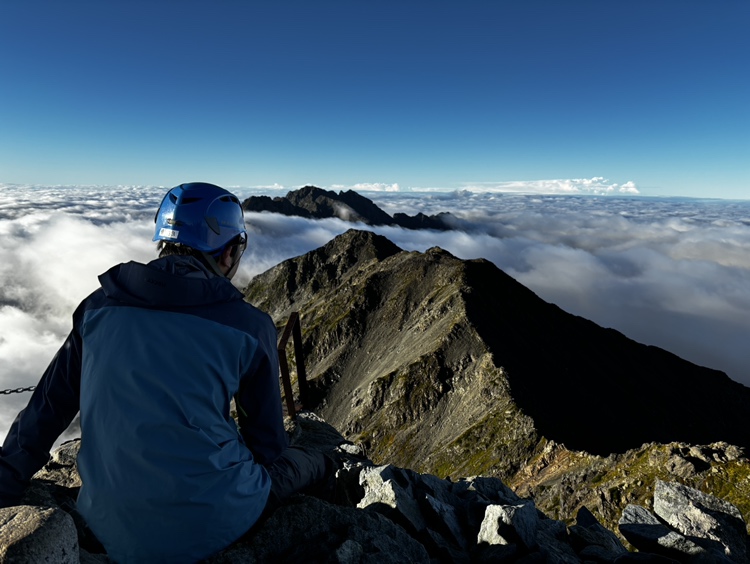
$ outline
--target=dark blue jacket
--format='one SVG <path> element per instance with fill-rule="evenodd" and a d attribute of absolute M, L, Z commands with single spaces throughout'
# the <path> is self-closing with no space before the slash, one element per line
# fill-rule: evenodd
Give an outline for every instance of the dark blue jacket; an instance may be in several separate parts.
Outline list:
<path fill-rule="evenodd" d="M 16 504 L 33 474 L 47 462 L 49 449 L 80 409 L 82 438 L 78 467 L 83 482 L 77 507 L 115 562 L 190 562 L 204 558 L 237 540 L 257 519 L 265 506 L 271 481 L 263 465 L 273 462 L 287 447 L 279 396 L 276 330 L 269 316 L 248 304 L 227 279 L 213 276 L 196 259 L 170 256 L 145 265 L 133 262 L 118 265 L 99 277 L 102 287 L 83 301 L 73 315 L 73 330 L 47 369 L 29 403 L 13 424 L 0 453 L 0 505 Z M 230 401 L 237 396 L 239 431 L 230 415 Z"/>

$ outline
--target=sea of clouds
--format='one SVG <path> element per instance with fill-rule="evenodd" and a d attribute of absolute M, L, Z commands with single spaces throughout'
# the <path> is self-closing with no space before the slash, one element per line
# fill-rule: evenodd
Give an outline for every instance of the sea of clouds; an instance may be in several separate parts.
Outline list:
<path fill-rule="evenodd" d="M 750 384 L 750 201 L 705 200 L 637 197 L 630 182 L 606 191 L 604 179 L 590 179 L 594 189 L 570 192 L 568 181 L 542 181 L 521 193 L 504 185 L 468 185 L 460 191 L 407 191 L 395 185 L 359 185 L 355 188 L 391 214 L 398 212 L 435 214 L 448 211 L 455 216 L 455 231 L 414 231 L 391 227 L 355 226 L 379 232 L 404 249 L 422 251 L 437 245 L 462 258 L 486 258 L 548 301 L 644 343 L 659 346 L 696 363 L 724 371 L 736 381 Z M 154 213 L 167 189 L 163 187 L 49 187 L 0 184 L 0 391 L 34 385 L 70 330 L 72 312 L 81 300 L 98 287 L 97 276 L 116 263 L 132 260 L 147 262 L 156 256 L 152 241 Z M 247 213 L 250 242 L 235 282 L 240 288 L 255 275 L 288 258 L 306 253 L 354 226 L 337 219 L 313 220 L 262 213 Z M 29 393 L 0 395 L 0 437 L 4 437 L 16 413 L 25 406 Z M 255 194 L 283 195 L 287 189 L 276 187 L 231 189 L 242 199 Z"/>

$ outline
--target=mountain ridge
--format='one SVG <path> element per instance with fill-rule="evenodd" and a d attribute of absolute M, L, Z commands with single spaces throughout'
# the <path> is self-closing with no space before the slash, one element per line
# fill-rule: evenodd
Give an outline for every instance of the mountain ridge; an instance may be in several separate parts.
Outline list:
<path fill-rule="evenodd" d="M 384 338 L 394 346 L 408 342 L 413 352 L 432 347 L 434 335 L 443 340 L 459 339 L 466 348 L 463 361 L 456 358 L 454 364 L 474 362 L 481 352 L 471 349 L 469 332 L 478 332 L 482 353 L 491 356 L 495 369 L 502 371 L 516 403 L 535 420 L 543 435 L 573 448 L 599 454 L 628 450 L 647 442 L 681 441 L 702 444 L 723 440 L 745 447 L 750 446 L 750 432 L 739 429 L 741 421 L 731 415 L 741 407 L 750 406 L 750 390 L 717 370 L 701 367 L 657 347 L 640 344 L 615 330 L 602 328 L 593 322 L 568 313 L 544 301 L 484 258 L 464 261 L 437 247 L 421 253 L 403 251 L 384 237 L 368 232 L 350 230 L 319 249 L 285 262 L 254 279 L 246 288 L 246 296 L 277 319 L 293 307 L 300 309 L 305 330 L 314 337 L 305 352 L 311 356 L 314 376 L 335 381 L 339 376 L 315 364 L 325 357 L 327 365 L 354 356 L 365 367 L 376 365 L 362 350 L 363 346 L 377 350 Z M 634 414 L 629 406 L 647 406 L 649 410 L 628 423 L 630 428 L 614 434 L 618 418 Z M 439 374 L 443 364 L 433 375 L 433 399 L 439 399 L 441 388 L 455 385 Z M 327 420 L 338 423 L 343 409 L 329 406 L 323 412 Z M 692 418 L 675 419 L 671 403 L 679 402 L 678 410 L 691 413 Z M 286 288 L 265 297 L 259 287 Z M 323 320 L 333 331 L 320 331 Z M 388 303 L 399 302 L 398 312 Z M 534 393 L 541 389 L 552 392 L 545 394 Z M 335 352 L 342 345 L 350 348 Z"/>
<path fill-rule="evenodd" d="M 284 197 L 252 196 L 243 201 L 242 206 L 245 211 L 278 213 L 284 215 L 318 219 L 335 217 L 349 222 L 360 222 L 370 225 L 397 226 L 410 229 L 452 230 L 455 218 L 449 213 L 445 212 L 435 215 L 426 215 L 421 212 L 413 216 L 402 213 L 397 213 L 391 216 L 380 208 L 371 200 L 352 190 L 335 192 L 308 185 L 297 190 L 289 191 Z"/>
<path fill-rule="evenodd" d="M 544 301 L 484 259 L 464 261 L 437 247 L 422 253 L 404 251 L 382 236 L 352 229 L 312 252 L 286 261 L 255 278 L 245 289 L 246 299 L 270 313 L 280 327 L 292 311 L 300 311 L 307 369 L 313 391 L 310 406 L 348 439 L 363 446 L 376 463 L 389 463 L 451 479 L 474 475 L 494 476 L 547 499 L 545 510 L 562 510 L 553 498 L 564 496 L 570 487 L 585 489 L 580 499 L 608 496 L 603 485 L 625 489 L 621 500 L 642 498 L 649 492 L 617 475 L 605 482 L 585 470 L 587 465 L 600 468 L 603 477 L 611 466 L 627 474 L 631 465 L 641 465 L 643 444 L 708 445 L 722 441 L 746 448 L 750 442 L 743 415 L 750 410 L 750 390 L 718 371 L 700 367 L 659 348 L 637 343 L 616 331 L 568 313 Z M 643 479 L 666 479 L 671 472 L 647 465 Z M 708 480 L 711 472 L 699 464 L 689 479 Z M 550 457 L 547 451 L 556 444 L 575 455 Z M 675 456 L 667 451 L 653 459 L 665 463 Z M 573 507 L 565 504 L 559 518 L 570 518 Z M 569 466 L 570 456 L 584 462 Z M 674 467 L 690 467 L 689 460 Z"/>

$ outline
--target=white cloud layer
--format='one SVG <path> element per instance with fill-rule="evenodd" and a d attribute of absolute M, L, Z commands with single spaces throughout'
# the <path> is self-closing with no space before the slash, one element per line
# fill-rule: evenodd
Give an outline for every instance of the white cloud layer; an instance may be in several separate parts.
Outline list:
<path fill-rule="evenodd" d="M 596 195 L 636 195 L 640 193 L 633 181 L 629 181 L 622 184 L 613 183 L 603 177 L 594 177 L 589 179 L 561 179 L 526 181 L 489 182 L 465 183 L 462 189 L 474 192 L 486 192 L 532 194 Z"/>
<path fill-rule="evenodd" d="M 359 183 L 352 185 L 333 185 L 329 187 L 329 189 L 339 191 L 353 190 L 358 192 L 362 191 L 383 192 L 399 192 L 404 190 L 396 183 L 390 184 L 384 183 Z"/>
<path fill-rule="evenodd" d="M 750 202 L 617 197 L 503 194 L 487 191 L 414 193 L 378 190 L 363 193 L 391 214 L 396 212 L 433 214 L 449 210 L 456 218 L 456 232 L 413 231 L 392 227 L 374 228 L 406 250 L 424 250 L 437 245 L 462 258 L 487 258 L 544 299 L 607 327 L 614 327 L 635 340 L 664 348 L 694 362 L 727 372 L 734 379 L 750 386 L 750 252 Z M 156 255 L 151 239 L 154 213 L 166 188 L 142 187 L 39 187 L 0 185 L 0 390 L 34 385 L 69 331 L 71 315 L 78 302 L 98 286 L 96 277 L 115 263 L 131 260 L 146 262 Z M 252 213 L 246 215 L 251 239 L 235 282 L 240 286 L 282 260 L 305 253 L 354 226 L 338 219 L 316 220 Z M 0 434 L 3 438 L 13 418 L 28 399 L 28 394 L 0 395 Z M 242 199 L 260 190 L 240 188 L 234 190 Z"/>

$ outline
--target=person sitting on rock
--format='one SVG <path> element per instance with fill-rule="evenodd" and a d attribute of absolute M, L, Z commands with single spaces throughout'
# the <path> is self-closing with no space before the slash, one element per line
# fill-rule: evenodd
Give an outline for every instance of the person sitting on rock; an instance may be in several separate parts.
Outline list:
<path fill-rule="evenodd" d="M 18 504 L 31 478 L 49 459 L 49 450 L 80 410 L 81 442 L 77 465 L 83 482 L 76 509 L 115 562 L 189 562 L 201 560 L 230 545 L 253 526 L 269 504 L 330 478 L 332 462 L 320 452 L 288 446 L 281 407 L 276 327 L 269 316 L 248 303 L 231 283 L 248 241 L 240 200 L 224 189 L 208 183 L 188 183 L 169 189 L 156 213 L 154 241 L 158 241 L 159 258 L 144 265 L 133 261 L 118 265 L 99 277 L 101 287 L 85 299 L 73 313 L 73 328 L 42 377 L 26 408 L 17 416 L 0 451 L 0 508 Z M 238 427 L 229 412 L 233 397 L 236 403 Z"/>

